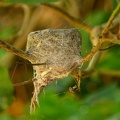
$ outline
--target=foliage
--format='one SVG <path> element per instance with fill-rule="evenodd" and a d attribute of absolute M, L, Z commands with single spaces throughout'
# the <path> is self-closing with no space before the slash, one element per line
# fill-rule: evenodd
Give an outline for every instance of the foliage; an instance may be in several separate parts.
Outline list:
<path fill-rule="evenodd" d="M 35 113 L 32 117 L 32 118 L 36 118 L 44 120 L 54 120 L 52 119 L 59 120 L 81 120 L 79 119 L 86 120 L 97 120 L 95 119 L 102 120 L 106 119 L 109 120 L 115 118 L 117 119 L 115 120 L 119 120 L 120 116 L 119 112 L 120 110 L 119 106 L 120 104 L 119 102 L 120 100 L 120 91 L 119 87 L 115 84 L 112 84 L 108 86 L 101 89 L 102 90 L 97 90 L 97 91 L 89 95 L 88 95 L 83 99 L 77 98 L 79 97 L 74 96 L 74 94 L 68 92 L 62 95 L 56 95 L 46 90 L 44 96 L 44 93 L 40 95 L 40 107 Z"/>
<path fill-rule="evenodd" d="M 13 98 L 12 94 L 13 96 L 13 90 L 12 83 L 10 81 L 10 77 L 9 79 L 8 73 L 6 69 L 2 67 L 0 67 L 0 111 L 2 111 L 6 109 L 7 109 L 11 102 Z"/>

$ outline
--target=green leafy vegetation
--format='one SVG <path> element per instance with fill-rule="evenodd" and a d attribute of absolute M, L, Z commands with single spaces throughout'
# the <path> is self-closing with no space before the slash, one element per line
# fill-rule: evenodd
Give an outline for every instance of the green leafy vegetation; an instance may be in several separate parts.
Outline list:
<path fill-rule="evenodd" d="M 12 101 L 13 97 L 13 87 L 10 79 L 8 73 L 7 69 L 6 69 L 2 67 L 0 67 L 0 111 L 2 111 L 8 108 L 8 107 Z"/>
<path fill-rule="evenodd" d="M 15 28 L 14 27 L 11 27 L 4 29 L 0 31 L 0 39 L 4 39 L 9 38 L 13 35 L 15 34 Z"/>
<path fill-rule="evenodd" d="M 61 120 L 81 120 L 79 119 L 86 120 L 97 120 L 95 119 L 102 120 L 107 119 L 109 120 L 113 118 L 114 117 L 119 118 L 120 116 L 119 112 L 120 110 L 119 105 L 120 107 L 120 97 L 117 96 L 120 96 L 120 91 L 119 87 L 115 84 L 111 84 L 110 86 L 104 87 L 89 95 L 88 95 L 83 99 L 76 97 L 74 94 L 67 92 L 65 94 L 61 95 L 57 95 L 52 92 L 45 90 L 45 95 L 43 92 L 40 96 L 40 100 L 39 98 L 40 104 L 40 108 L 38 108 L 38 109 L 32 117 L 32 118 L 36 118 L 46 120 L 54 120 L 52 119 Z M 115 119 L 118 120 L 120 119 Z"/>

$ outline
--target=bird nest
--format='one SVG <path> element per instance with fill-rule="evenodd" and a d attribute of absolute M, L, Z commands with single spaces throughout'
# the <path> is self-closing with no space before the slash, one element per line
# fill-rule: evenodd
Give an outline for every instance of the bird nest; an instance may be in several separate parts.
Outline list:
<path fill-rule="evenodd" d="M 43 89 L 43 88 L 54 80 L 60 78 L 66 77 L 72 70 L 74 67 L 78 65 L 82 57 L 81 56 L 81 36 L 78 30 L 76 29 L 47 29 L 45 30 L 31 32 L 28 36 L 26 51 L 27 53 L 32 55 L 33 57 L 34 55 L 34 59 L 31 59 L 30 61 L 34 66 L 33 65 L 34 74 L 34 78 L 32 79 L 35 79 L 34 84 L 34 92 L 31 104 L 31 111 L 35 108 L 36 104 L 40 104 L 38 102 L 38 94 L 39 94 L 41 89 Z M 44 63 L 44 65 L 39 64 L 41 63 Z"/>

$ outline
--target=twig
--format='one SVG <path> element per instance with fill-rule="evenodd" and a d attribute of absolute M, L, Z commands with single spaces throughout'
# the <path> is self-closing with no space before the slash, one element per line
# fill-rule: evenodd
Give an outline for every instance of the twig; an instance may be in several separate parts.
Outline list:
<path fill-rule="evenodd" d="M 101 38 L 98 43 L 95 47 L 93 47 L 92 51 L 83 59 L 81 60 L 79 64 L 81 65 L 82 64 L 85 62 L 89 61 L 95 54 L 100 48 L 103 42 Z"/>
<path fill-rule="evenodd" d="M 16 55 L 25 59 L 30 60 L 31 59 L 31 55 L 28 54 L 24 52 L 24 51 L 17 48 L 1 40 L 0 41 L 0 47 L 1 47 L 9 52 L 10 52 Z"/>
<path fill-rule="evenodd" d="M 101 47 L 104 42 L 110 42 L 115 44 L 119 44 L 120 46 L 120 41 L 118 40 L 116 40 L 108 38 L 103 38 L 105 39 L 101 38 L 100 39 L 98 43 L 92 50 L 85 58 L 81 60 L 79 64 L 81 65 L 82 64 L 85 62 L 89 61 L 95 54 L 98 50 L 100 50 Z"/>
<path fill-rule="evenodd" d="M 29 64 L 33 66 L 35 66 L 46 65 L 46 63 L 40 63 L 34 64 L 30 63 L 25 63 L 29 65 Z M 17 64 L 25 64 L 22 62 L 17 62 Z"/>
<path fill-rule="evenodd" d="M 19 7 L 23 8 L 24 13 L 23 22 L 19 31 L 18 30 L 18 35 L 21 35 L 24 31 L 25 29 L 28 25 L 30 17 L 30 9 L 28 5 L 24 4 L 16 4 L 15 7 Z"/>
<path fill-rule="evenodd" d="M 87 25 L 84 23 L 80 22 L 80 20 L 73 17 L 64 11 L 60 8 L 52 4 L 42 3 L 41 5 L 47 6 L 48 7 L 54 10 L 64 18 L 68 21 L 74 26 L 82 29 L 89 33 L 91 33 L 92 27 Z"/>
<path fill-rule="evenodd" d="M 104 37 L 103 42 L 110 42 L 111 43 L 120 45 L 120 40 L 113 39 L 109 38 L 105 38 Z"/>
<path fill-rule="evenodd" d="M 18 83 L 13 84 L 14 87 L 21 86 L 35 81 L 37 79 L 29 79 L 29 80 Z"/>
<path fill-rule="evenodd" d="M 23 32 L 23 34 L 17 38 L 13 44 L 13 46 L 17 46 L 15 47 L 21 49 L 25 46 L 26 42 L 26 39 L 29 33 L 34 30 L 37 25 L 39 20 L 40 20 L 41 14 L 39 12 L 41 8 L 39 7 L 34 10 L 32 16 L 31 14 L 31 18 L 28 24 L 28 25 Z M 4 60 L 2 64 L 8 65 L 7 64 L 12 62 L 9 61 L 13 61 L 13 60 L 15 56 L 11 54 L 12 55 L 7 56 L 7 59 Z"/>
<path fill-rule="evenodd" d="M 89 74 L 93 72 L 91 71 L 94 71 L 94 69 L 96 65 L 96 64 L 98 61 L 101 54 L 101 51 L 97 51 L 93 56 L 90 61 L 87 67 L 88 68 L 86 68 L 81 72 L 84 72 L 88 74 L 89 72 Z"/>
<path fill-rule="evenodd" d="M 105 27 L 102 32 L 101 38 L 99 38 L 98 44 L 94 47 L 90 53 L 83 59 L 81 60 L 79 64 L 81 65 L 82 64 L 85 62 L 89 61 L 96 53 L 99 49 L 100 50 L 101 47 L 104 42 L 110 42 L 115 44 L 119 44 L 120 46 L 120 41 L 115 39 L 107 38 L 104 37 L 105 35 L 108 31 L 111 24 L 115 17 L 118 13 L 120 10 L 120 1 L 118 5 L 116 8 L 113 12 L 108 21 Z"/>
<path fill-rule="evenodd" d="M 109 28 L 115 17 L 119 12 L 120 10 L 120 1 L 118 5 L 116 8 L 112 13 L 112 14 L 109 19 L 103 31 L 102 32 L 102 36 L 105 36 L 109 29 Z"/>

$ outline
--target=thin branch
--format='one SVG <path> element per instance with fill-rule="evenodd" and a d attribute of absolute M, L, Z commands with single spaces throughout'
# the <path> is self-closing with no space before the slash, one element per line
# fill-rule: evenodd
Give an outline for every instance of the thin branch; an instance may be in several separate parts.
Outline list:
<path fill-rule="evenodd" d="M 73 17 L 64 11 L 60 8 L 52 4 L 42 3 L 41 5 L 47 6 L 48 7 L 54 10 L 64 18 L 68 21 L 74 26 L 82 29 L 89 33 L 91 33 L 92 27 L 87 25 L 84 23 L 80 22 L 80 20 Z"/>
<path fill-rule="evenodd" d="M 18 83 L 13 84 L 14 87 L 25 85 L 32 82 L 36 81 L 36 79 L 29 79 L 29 80 Z"/>
<path fill-rule="evenodd" d="M 120 46 L 120 41 L 115 39 L 107 38 L 104 37 L 107 32 L 108 32 L 109 28 L 115 17 L 118 13 L 120 10 L 120 1 L 118 5 L 116 8 L 113 12 L 108 21 L 104 29 L 103 29 L 101 38 L 99 38 L 99 40 L 97 44 L 92 50 L 85 58 L 81 60 L 79 64 L 81 65 L 82 64 L 85 62 L 89 61 L 96 53 L 96 52 L 100 50 L 101 47 L 104 42 L 108 42 L 116 44 L 119 44 Z"/>
<path fill-rule="evenodd" d="M 111 43 L 120 45 L 120 40 L 113 39 L 109 38 L 105 38 L 104 37 L 103 42 L 110 42 Z"/>
<path fill-rule="evenodd" d="M 92 70 L 93 72 L 96 65 L 96 63 L 97 63 L 99 58 L 101 54 L 101 51 L 97 51 L 93 56 L 90 61 L 87 67 L 88 68 L 86 68 L 81 72 L 84 72 L 88 74 L 89 72 L 90 74 Z"/>
<path fill-rule="evenodd" d="M 79 64 L 81 65 L 82 64 L 85 62 L 89 61 L 95 54 L 100 48 L 103 42 L 101 38 L 98 43 L 95 47 L 93 47 L 92 51 L 83 59 L 81 60 Z"/>
<path fill-rule="evenodd" d="M 16 55 L 25 59 L 30 60 L 31 59 L 31 55 L 28 54 L 24 52 L 24 51 L 17 48 L 13 46 L 8 43 L 4 42 L 5 41 L 0 40 L 0 47 L 1 47 L 9 52 L 10 52 Z"/>
<path fill-rule="evenodd" d="M 24 4 L 19 3 L 21 4 L 16 4 L 15 7 L 21 7 L 23 9 L 24 13 L 23 22 L 19 31 L 18 30 L 18 35 L 21 35 L 24 31 L 25 29 L 28 25 L 30 17 L 30 9 L 28 5 Z"/>
<path fill-rule="evenodd" d="M 120 9 L 120 1 L 118 5 L 116 8 L 112 13 L 112 14 L 109 19 L 103 31 L 102 32 L 102 36 L 105 36 L 109 29 L 109 28 L 113 21 L 116 15 L 119 13 Z"/>
<path fill-rule="evenodd" d="M 26 64 L 34 66 L 46 65 L 46 63 L 40 63 L 34 64 L 30 63 L 26 63 Z M 25 64 L 22 62 L 17 62 L 17 64 Z M 48 64 L 47 63 L 47 65 L 48 65 Z"/>
<path fill-rule="evenodd" d="M 85 58 L 81 60 L 79 64 L 81 65 L 82 64 L 85 62 L 89 61 L 95 54 L 96 52 L 100 50 L 101 47 L 104 42 L 108 42 L 120 45 L 120 41 L 118 40 L 107 38 L 102 39 L 104 38 L 100 38 L 99 42 L 98 43 L 92 50 Z"/>
<path fill-rule="evenodd" d="M 15 47 L 20 49 L 24 47 L 22 46 L 25 46 L 26 42 L 26 39 L 29 33 L 34 30 L 37 25 L 39 20 L 40 20 L 41 14 L 38 12 L 42 9 L 39 7 L 38 7 L 33 11 L 33 15 L 32 13 L 31 18 L 28 24 L 28 25 L 25 30 L 24 30 L 22 35 L 17 38 L 14 42 L 13 46 L 15 46 Z M 5 64 L 5 65 L 9 63 L 11 62 L 9 61 L 12 61 L 15 56 L 14 55 L 10 55 L 6 57 L 8 58 L 4 61 L 3 60 L 3 64 Z M 32 56 L 31 58 L 33 59 Z"/>

